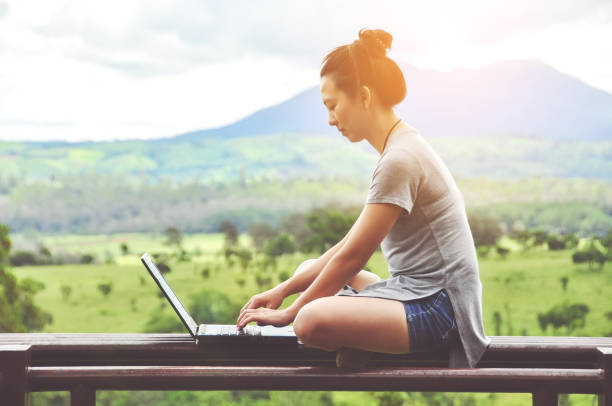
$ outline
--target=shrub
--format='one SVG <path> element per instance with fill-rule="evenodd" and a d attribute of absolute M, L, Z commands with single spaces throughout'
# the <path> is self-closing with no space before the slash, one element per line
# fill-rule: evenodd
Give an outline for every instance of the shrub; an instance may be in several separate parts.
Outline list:
<path fill-rule="evenodd" d="M 562 250 L 566 248 L 566 241 L 554 234 L 550 234 L 548 237 L 546 242 L 548 246 L 549 250 L 553 251 L 558 250 Z"/>
<path fill-rule="evenodd" d="M 95 257 L 93 254 L 85 253 L 87 254 L 83 254 L 80 258 L 80 263 L 83 264 L 90 264 L 94 262 Z"/>
<path fill-rule="evenodd" d="M 113 286 L 112 282 L 109 282 L 105 283 L 99 283 L 97 286 L 98 290 L 101 292 L 104 297 L 106 297 L 111 293 Z"/>
<path fill-rule="evenodd" d="M 60 289 L 62 296 L 63 300 L 66 301 L 68 300 L 70 295 L 71 295 L 72 290 L 71 286 L 67 285 L 61 285 Z"/>
<path fill-rule="evenodd" d="M 566 302 L 555 306 L 545 313 L 538 313 L 538 321 L 541 329 L 544 333 L 550 324 L 555 330 L 561 327 L 566 327 L 567 335 L 577 328 L 581 328 L 585 326 L 585 318 L 589 311 L 589 308 L 586 304 L 582 303 L 569 304 Z"/>
<path fill-rule="evenodd" d="M 231 324 L 236 322 L 236 318 L 242 305 L 233 303 L 227 295 L 221 292 L 214 290 L 204 290 L 199 293 L 192 296 L 189 308 L 191 316 L 200 323 Z"/>
<path fill-rule="evenodd" d="M 275 238 L 267 242 L 264 246 L 264 251 L 266 255 L 273 257 L 277 257 L 284 254 L 290 254 L 296 252 L 296 245 L 293 239 L 293 237 L 284 233 L 279 235 Z"/>
<path fill-rule="evenodd" d="M 37 265 L 37 257 L 36 253 L 29 251 L 16 251 L 10 255 L 10 264 L 13 266 L 18 266 Z"/>

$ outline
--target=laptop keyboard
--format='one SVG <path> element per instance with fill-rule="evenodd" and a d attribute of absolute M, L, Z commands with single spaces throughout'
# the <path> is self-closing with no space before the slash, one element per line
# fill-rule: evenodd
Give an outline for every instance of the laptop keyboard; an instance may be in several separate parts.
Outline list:
<path fill-rule="evenodd" d="M 246 326 L 241 330 L 238 330 L 235 325 L 207 325 L 205 329 L 205 335 L 235 336 L 261 336 L 261 330 L 259 326 L 254 326 L 250 325 Z"/>

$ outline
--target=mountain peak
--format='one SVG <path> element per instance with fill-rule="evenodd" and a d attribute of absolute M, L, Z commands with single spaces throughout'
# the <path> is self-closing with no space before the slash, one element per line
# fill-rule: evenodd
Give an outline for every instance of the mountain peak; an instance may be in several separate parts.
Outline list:
<path fill-rule="evenodd" d="M 397 61 L 405 75 L 408 92 L 405 100 L 396 107 L 398 114 L 427 137 L 448 136 L 495 136 L 511 134 L 538 138 L 595 140 L 612 139 L 612 95 L 592 87 L 573 77 L 563 73 L 536 59 L 497 61 L 477 69 L 458 68 L 448 72 L 443 72 L 420 68 L 405 62 Z M 282 103 L 263 109 L 229 125 L 217 128 L 191 132 L 177 136 L 185 139 L 212 138 L 231 138 L 276 133 L 295 133 L 337 135 L 336 131 L 328 125 L 326 111 L 321 101 L 318 85 L 299 93 Z"/>

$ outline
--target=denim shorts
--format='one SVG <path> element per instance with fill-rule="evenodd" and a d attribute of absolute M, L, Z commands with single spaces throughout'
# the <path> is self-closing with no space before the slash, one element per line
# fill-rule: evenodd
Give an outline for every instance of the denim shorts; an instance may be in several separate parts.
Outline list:
<path fill-rule="evenodd" d="M 449 347 L 459 336 L 452 306 L 446 291 L 443 289 L 430 296 L 414 300 L 410 300 L 402 302 L 405 308 L 410 340 L 410 352 L 426 352 L 444 349 Z"/>

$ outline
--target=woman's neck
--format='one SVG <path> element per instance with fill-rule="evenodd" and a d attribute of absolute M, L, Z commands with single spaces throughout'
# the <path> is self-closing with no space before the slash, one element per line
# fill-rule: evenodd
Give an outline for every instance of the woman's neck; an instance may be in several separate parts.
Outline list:
<path fill-rule="evenodd" d="M 399 118 L 391 108 L 384 113 L 376 114 L 371 128 L 369 132 L 370 136 L 365 139 L 377 150 L 379 154 L 382 154 L 383 150 L 388 139 L 395 131 L 402 126 L 402 122 L 398 123 Z M 397 123 L 390 134 L 389 132 L 396 123 Z"/>

